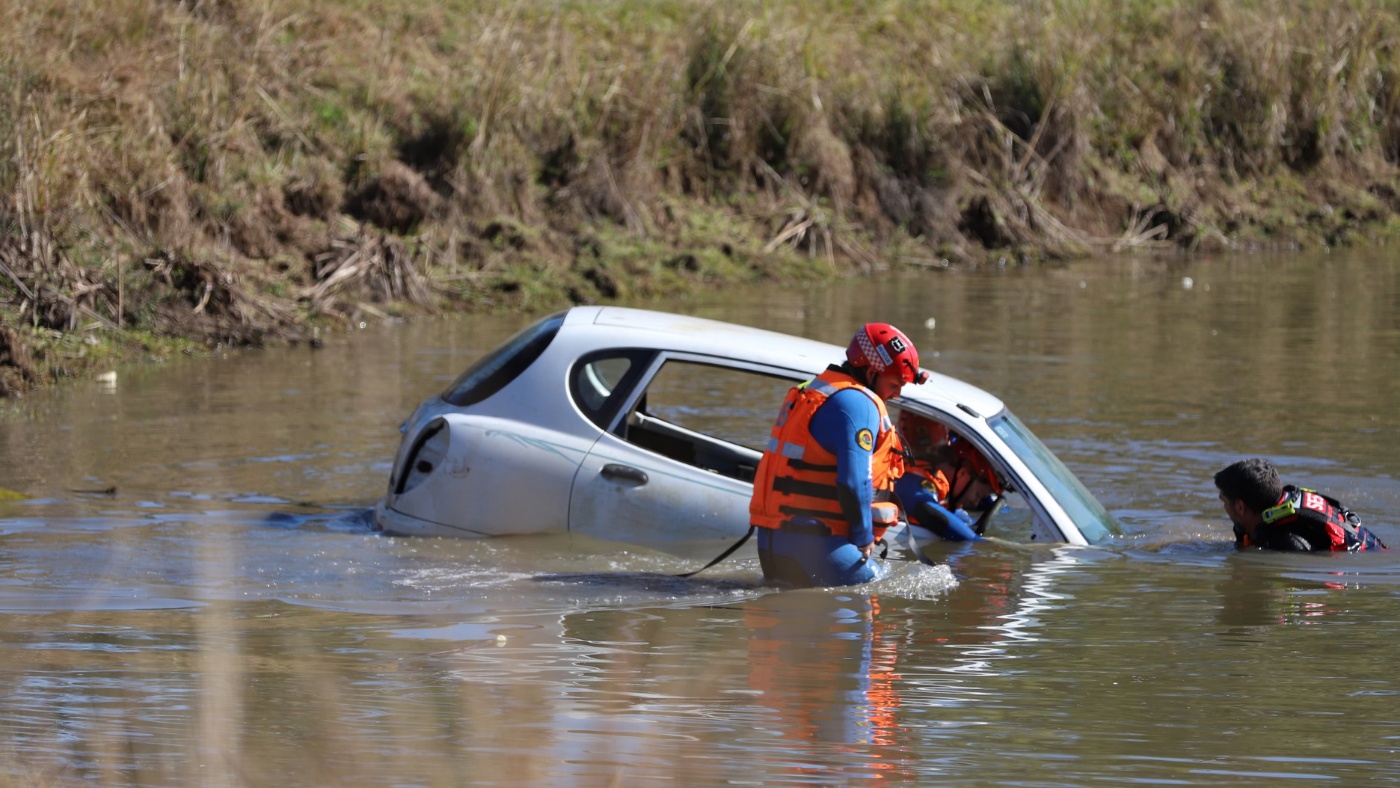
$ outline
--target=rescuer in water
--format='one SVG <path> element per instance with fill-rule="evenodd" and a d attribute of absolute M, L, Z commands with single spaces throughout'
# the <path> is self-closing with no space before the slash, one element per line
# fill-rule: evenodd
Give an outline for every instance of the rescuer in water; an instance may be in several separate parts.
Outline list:
<path fill-rule="evenodd" d="M 1378 537 L 1361 525 L 1359 517 L 1337 500 L 1310 489 L 1283 484 L 1275 468 L 1264 458 L 1250 458 L 1233 463 L 1215 474 L 1214 479 L 1223 507 L 1233 524 L 1237 547 L 1254 547 L 1290 551 L 1363 551 L 1387 549 Z"/>
<path fill-rule="evenodd" d="M 967 509 L 981 509 L 989 496 L 1000 495 L 1003 490 L 999 477 L 985 458 L 970 442 L 951 434 L 945 426 L 932 419 L 902 409 L 898 418 L 898 430 L 907 451 L 905 474 L 896 481 L 895 492 L 910 524 L 921 526 L 946 541 L 978 541 L 982 536 L 976 529 L 976 522 Z"/>
<path fill-rule="evenodd" d="M 899 508 L 894 501 L 894 483 L 904 472 L 904 452 L 885 405 L 908 383 L 925 383 L 930 374 L 920 369 L 917 351 L 906 335 L 887 323 L 868 323 L 857 330 L 847 350 L 845 363 L 831 366 L 815 378 L 791 389 L 782 405 L 756 473 L 750 507 L 751 521 L 758 533 L 758 551 L 765 579 L 801 587 L 849 585 L 868 582 L 883 575 L 883 567 L 871 558 L 873 546 L 898 519 Z"/>

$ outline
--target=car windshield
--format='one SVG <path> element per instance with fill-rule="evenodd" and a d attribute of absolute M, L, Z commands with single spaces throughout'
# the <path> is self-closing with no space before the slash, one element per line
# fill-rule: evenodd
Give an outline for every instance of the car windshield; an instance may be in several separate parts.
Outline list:
<path fill-rule="evenodd" d="M 988 424 L 1027 465 L 1079 528 L 1087 542 L 1096 544 L 1116 535 L 1121 535 L 1121 530 L 1111 516 L 1082 484 L 1040 440 L 1009 412 L 1005 412 L 989 420 Z"/>

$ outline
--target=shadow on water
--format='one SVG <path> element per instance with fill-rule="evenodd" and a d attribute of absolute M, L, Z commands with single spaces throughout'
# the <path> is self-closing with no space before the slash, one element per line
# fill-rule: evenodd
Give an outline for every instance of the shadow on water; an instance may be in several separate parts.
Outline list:
<path fill-rule="evenodd" d="M 283 529 L 294 529 L 312 527 L 344 533 L 374 533 L 373 509 L 360 506 L 330 507 L 332 511 L 324 511 L 327 507 L 311 503 L 303 503 L 298 505 L 315 511 L 304 514 L 284 511 L 275 511 L 265 514 L 258 523 L 265 527 Z"/>
<path fill-rule="evenodd" d="M 612 589 L 652 593 L 683 595 L 694 593 L 778 590 L 764 585 L 761 576 L 752 580 L 744 579 L 685 577 L 661 573 L 618 571 L 612 572 L 551 573 L 533 576 L 530 580 L 540 583 L 555 583 L 572 586 L 605 586 Z"/>

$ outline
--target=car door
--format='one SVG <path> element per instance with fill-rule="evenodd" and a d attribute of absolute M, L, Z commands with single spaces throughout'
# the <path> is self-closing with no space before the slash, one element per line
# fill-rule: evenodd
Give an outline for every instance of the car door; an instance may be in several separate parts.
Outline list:
<path fill-rule="evenodd" d="M 572 532 L 650 546 L 688 557 L 712 556 L 746 533 L 753 475 L 783 396 L 797 381 L 793 372 L 687 354 L 657 354 L 633 383 L 624 404 L 608 417 L 604 433 L 584 459 L 575 478 L 570 503 L 569 527 Z M 583 358 L 573 374 L 589 388 L 618 373 L 597 374 L 615 358 Z"/>

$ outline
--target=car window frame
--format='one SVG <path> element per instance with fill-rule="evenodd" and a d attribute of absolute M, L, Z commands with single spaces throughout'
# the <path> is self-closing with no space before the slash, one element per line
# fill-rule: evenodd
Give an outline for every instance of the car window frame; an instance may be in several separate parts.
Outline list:
<path fill-rule="evenodd" d="M 751 484 L 763 450 L 652 415 L 648 417 L 663 425 L 663 434 L 698 436 L 691 444 L 698 451 L 695 457 L 690 458 L 634 438 L 630 421 L 633 412 L 665 366 L 670 362 L 711 367 L 733 373 L 746 373 L 772 379 L 790 388 L 812 378 L 808 371 L 694 352 L 658 350 L 644 367 L 634 368 L 638 375 L 634 378 L 631 370 L 623 377 L 629 384 L 626 398 L 610 404 L 611 418 L 605 431 L 613 438 L 658 459 L 708 471 L 738 481 Z M 782 403 L 778 400 L 764 404 L 771 408 L 774 419 Z M 570 379 L 576 381 L 580 375 L 575 371 Z M 684 449 L 685 438 L 681 438 L 683 444 L 674 448 Z M 766 432 L 762 443 L 768 442 Z"/>
<path fill-rule="evenodd" d="M 655 367 L 655 358 L 662 352 L 654 349 L 631 347 L 616 347 L 590 351 L 576 358 L 568 372 L 568 389 L 571 402 L 587 420 L 603 431 L 615 434 L 620 416 L 630 411 L 639 390 L 638 380 Z M 581 381 L 585 367 L 596 362 L 616 358 L 627 358 L 633 362 L 627 371 L 613 387 L 602 408 L 595 409 L 587 407 Z"/>
<path fill-rule="evenodd" d="M 1034 541 L 1035 523 L 1039 523 L 1057 533 L 1061 542 L 1065 541 L 1065 535 L 1053 516 L 1037 497 L 1029 492 L 1020 477 L 994 446 L 983 438 L 971 422 L 966 421 L 966 416 L 952 409 L 945 410 L 927 402 L 910 398 L 896 397 L 887 404 L 890 409 L 907 410 L 920 416 L 938 421 L 961 440 L 968 442 L 992 467 L 998 474 L 1006 491 L 1017 495 L 1030 510 L 1033 520 L 1031 541 Z M 1004 408 L 997 416 L 1005 412 Z"/>
<path fill-rule="evenodd" d="M 623 417 L 635 407 L 637 401 L 666 362 L 674 360 L 734 370 L 740 370 L 787 380 L 794 386 L 814 378 L 814 374 L 806 371 L 755 362 L 743 361 L 725 357 L 685 351 L 663 351 L 658 351 L 646 369 L 643 379 L 634 383 L 626 404 L 614 418 L 607 431 L 615 435 L 619 434 Z M 775 418 L 782 401 L 776 401 L 771 404 Z M 716 440 L 724 439 L 706 434 Z"/>
<path fill-rule="evenodd" d="M 1020 460 L 1045 489 L 1049 498 L 1064 512 L 1066 518 L 1073 524 L 1081 539 L 1090 545 L 1103 543 L 1122 535 L 1121 526 L 1103 504 L 1044 442 L 1038 435 L 1006 408 L 986 420 L 990 429 Z M 1060 534 L 1060 541 L 1068 542 L 1066 535 L 1054 519 L 1048 519 Z M 1018 451 L 1018 445 L 1008 436 L 1008 432 L 1014 434 L 1028 452 Z M 1084 515 L 1082 523 L 1077 514 Z"/>

